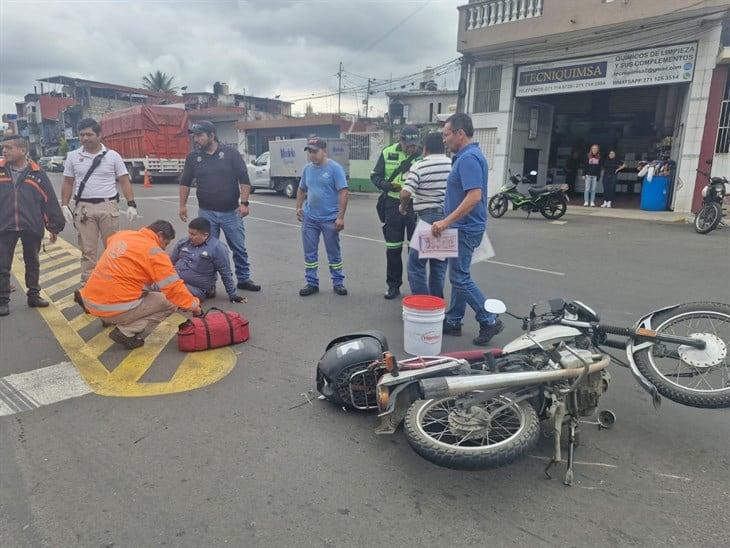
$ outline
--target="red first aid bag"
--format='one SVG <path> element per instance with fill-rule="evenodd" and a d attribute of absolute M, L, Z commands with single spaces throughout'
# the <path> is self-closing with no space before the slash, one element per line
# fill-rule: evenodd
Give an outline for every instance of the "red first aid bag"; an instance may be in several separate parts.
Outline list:
<path fill-rule="evenodd" d="M 235 311 L 224 311 L 212 308 L 199 317 L 194 317 L 180 324 L 178 329 L 177 340 L 179 350 L 185 352 L 200 351 L 244 342 L 249 339 L 249 322 Z"/>

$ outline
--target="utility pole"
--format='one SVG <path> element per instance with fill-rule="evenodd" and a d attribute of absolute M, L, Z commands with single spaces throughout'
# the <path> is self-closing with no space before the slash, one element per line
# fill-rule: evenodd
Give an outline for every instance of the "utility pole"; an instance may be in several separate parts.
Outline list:
<path fill-rule="evenodd" d="M 341 114 L 341 104 L 342 82 L 342 78 L 343 66 L 341 61 L 340 60 L 339 66 L 339 70 L 337 74 L 338 78 L 338 114 Z"/>
<path fill-rule="evenodd" d="M 368 78 L 367 89 L 366 97 L 364 102 L 365 104 L 365 118 L 368 118 L 369 114 L 369 98 L 370 94 L 371 84 L 375 82 L 375 79 L 372 79 Z"/>

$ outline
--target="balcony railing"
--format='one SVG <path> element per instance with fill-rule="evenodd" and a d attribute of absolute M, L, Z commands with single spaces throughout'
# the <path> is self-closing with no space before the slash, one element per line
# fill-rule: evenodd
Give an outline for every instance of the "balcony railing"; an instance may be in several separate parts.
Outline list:
<path fill-rule="evenodd" d="M 543 11 L 543 0 L 486 0 L 481 2 L 471 3 L 461 8 L 466 11 L 465 18 L 467 31 L 541 16 Z"/>

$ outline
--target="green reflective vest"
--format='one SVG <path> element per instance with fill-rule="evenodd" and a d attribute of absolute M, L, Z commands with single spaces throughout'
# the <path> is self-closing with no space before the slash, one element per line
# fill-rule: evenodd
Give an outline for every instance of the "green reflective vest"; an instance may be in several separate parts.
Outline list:
<path fill-rule="evenodd" d="M 402 162 L 408 158 L 408 155 L 403 151 L 399 149 L 399 143 L 395 143 L 385 148 L 382 151 L 385 166 L 384 173 L 385 180 L 388 181 L 393 173 L 398 169 Z M 407 172 L 401 173 L 390 182 L 402 185 Z M 392 191 L 387 193 L 388 197 L 396 199 L 400 199 L 400 191 Z"/>

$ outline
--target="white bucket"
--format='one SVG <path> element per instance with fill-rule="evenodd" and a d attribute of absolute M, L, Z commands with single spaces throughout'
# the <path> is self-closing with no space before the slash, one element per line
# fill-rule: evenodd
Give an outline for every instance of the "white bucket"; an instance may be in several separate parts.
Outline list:
<path fill-rule="evenodd" d="M 403 299 L 404 345 L 404 350 L 409 354 L 417 356 L 435 356 L 440 354 L 442 343 L 442 331 L 445 314 L 445 301 L 438 297 L 419 295 L 413 295 Z"/>

